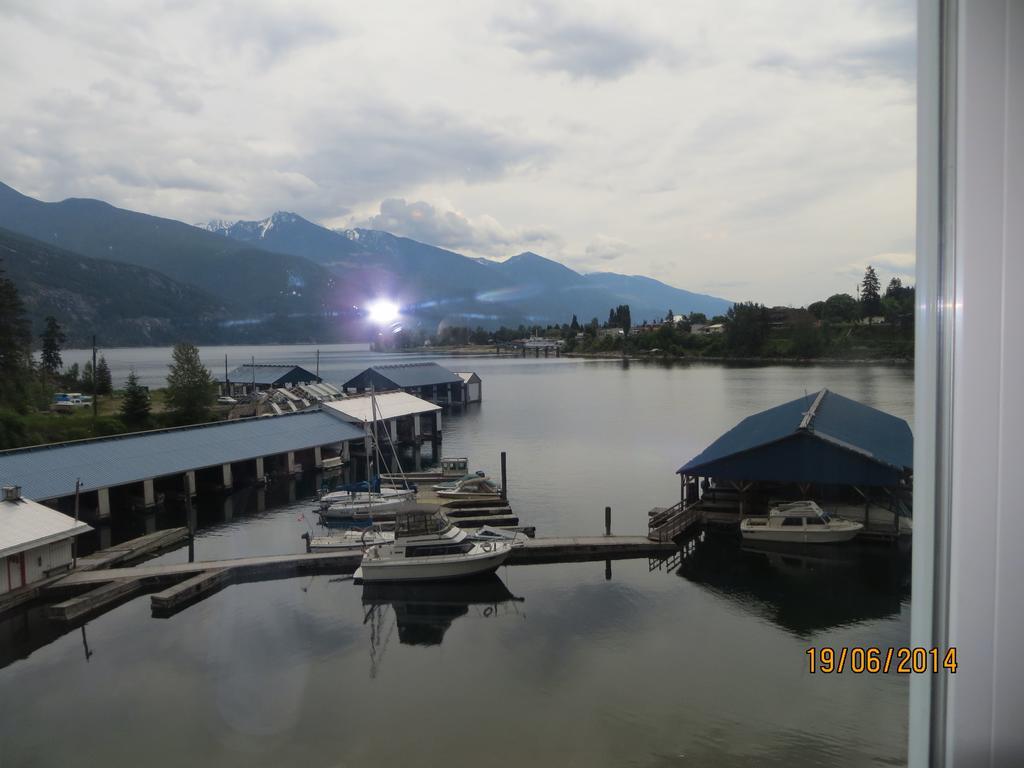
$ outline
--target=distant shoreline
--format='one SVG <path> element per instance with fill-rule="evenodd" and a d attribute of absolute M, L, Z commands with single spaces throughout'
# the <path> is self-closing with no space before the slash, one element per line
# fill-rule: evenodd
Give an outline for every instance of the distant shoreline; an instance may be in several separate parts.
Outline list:
<path fill-rule="evenodd" d="M 913 358 L 838 358 L 832 357 L 810 358 L 776 357 L 681 356 L 663 355 L 624 355 L 607 352 L 562 352 L 559 356 L 565 358 L 608 360 L 626 360 L 638 362 L 688 362 L 774 364 L 811 364 L 815 365 L 834 364 L 851 365 L 868 364 L 897 365 L 904 366 L 913 364 Z M 493 350 L 493 346 L 481 346 L 423 347 L 401 350 L 403 354 L 432 354 L 457 357 L 498 357 Z M 507 358 L 523 359 L 522 355 L 500 355 Z M 538 359 L 529 353 L 524 359 Z M 549 353 L 546 358 L 553 359 L 554 355 Z"/>

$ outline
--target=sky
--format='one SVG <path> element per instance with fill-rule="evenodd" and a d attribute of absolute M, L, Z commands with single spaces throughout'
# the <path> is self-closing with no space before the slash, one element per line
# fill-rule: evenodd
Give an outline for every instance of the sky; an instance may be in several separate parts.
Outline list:
<path fill-rule="evenodd" d="M 638 3 L 435 1 L 429 3 L 247 0 L 243 2 L 0 1 L 0 181 L 44 201 L 91 196 L 125 208 L 187 221 L 261 219 L 284 209 L 330 227 L 375 227 L 470 255 L 502 259 L 527 249 L 581 270 L 647 275 L 681 288 L 742 300 L 797 306 L 840 292 L 853 292 L 867 263 L 882 277 L 913 282 L 915 207 L 915 3 L 874 0 L 675 0 Z"/>

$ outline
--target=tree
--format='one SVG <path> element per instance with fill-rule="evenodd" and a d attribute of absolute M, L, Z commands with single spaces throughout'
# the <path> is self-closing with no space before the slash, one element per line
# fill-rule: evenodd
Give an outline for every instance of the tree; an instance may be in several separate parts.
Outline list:
<path fill-rule="evenodd" d="M 31 334 L 30 326 L 25 316 L 24 307 L 17 289 L 13 281 L 5 277 L 0 269 L 0 405 L 8 405 L 20 411 L 27 404 L 29 380 L 31 372 L 31 358 L 30 354 Z"/>
<path fill-rule="evenodd" d="M 579 331 L 580 327 L 576 314 L 572 314 L 572 319 L 570 325 L 570 329 L 573 331 Z"/>
<path fill-rule="evenodd" d="M 81 381 L 81 386 L 82 392 L 89 394 L 95 394 L 96 381 L 92 363 L 91 361 L 87 361 L 82 368 Z"/>
<path fill-rule="evenodd" d="M 610 311 L 609 316 L 608 327 L 615 327 L 623 329 L 624 333 L 628 335 L 631 327 L 631 322 L 630 309 L 629 305 L 620 305 Z"/>
<path fill-rule="evenodd" d="M 180 342 L 174 346 L 167 381 L 166 401 L 179 420 L 188 423 L 198 422 L 208 418 L 208 410 L 214 398 L 214 385 L 211 373 L 202 363 L 196 346 L 186 342 Z"/>
<path fill-rule="evenodd" d="M 673 323 L 674 321 L 674 314 L 672 309 L 670 308 L 667 313 L 666 318 L 666 322 L 669 323 Z"/>
<path fill-rule="evenodd" d="M 61 346 L 67 339 L 55 317 L 46 316 L 44 329 L 40 336 L 42 342 L 41 357 L 41 370 L 51 377 L 57 377 L 64 365 L 60 354 Z"/>
<path fill-rule="evenodd" d="M 113 393 L 112 378 L 109 366 L 101 354 L 97 363 L 95 372 L 96 378 L 96 395 L 109 395 Z"/>
<path fill-rule="evenodd" d="M 692 324 L 707 324 L 708 321 L 705 313 L 699 312 L 691 312 L 689 315 L 689 322 Z"/>
<path fill-rule="evenodd" d="M 741 302 L 734 305 L 728 309 L 726 327 L 726 343 L 728 348 L 734 352 L 747 355 L 756 355 L 761 353 L 763 345 L 767 337 L 769 319 L 767 309 L 762 305 L 752 302 Z"/>
<path fill-rule="evenodd" d="M 61 377 L 62 385 L 69 391 L 75 391 L 81 388 L 81 373 L 78 363 L 73 363 L 64 373 Z"/>
<path fill-rule="evenodd" d="M 864 277 L 861 284 L 860 296 L 862 316 L 869 317 L 878 315 L 881 311 L 880 281 L 873 267 L 869 265 L 866 269 Z"/>
<path fill-rule="evenodd" d="M 126 425 L 135 428 L 142 428 L 148 425 L 151 405 L 148 389 L 139 384 L 136 374 L 131 369 L 126 381 L 120 413 L 122 419 Z"/>
<path fill-rule="evenodd" d="M 836 294 L 826 299 L 822 320 L 829 322 L 851 322 L 857 319 L 858 313 L 858 301 L 848 294 Z"/>

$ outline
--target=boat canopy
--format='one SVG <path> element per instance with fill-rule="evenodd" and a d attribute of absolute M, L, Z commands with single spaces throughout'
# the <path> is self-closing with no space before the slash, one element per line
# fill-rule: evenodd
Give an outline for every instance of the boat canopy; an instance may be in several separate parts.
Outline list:
<path fill-rule="evenodd" d="M 440 508 L 434 508 L 409 510 L 396 512 L 395 519 L 395 534 L 396 538 L 425 535 L 438 534 L 448 529 L 452 525 Z"/>
<path fill-rule="evenodd" d="M 825 517 L 826 515 L 819 505 L 813 501 L 807 500 L 800 500 L 781 504 L 771 509 L 769 515 L 771 517 Z"/>

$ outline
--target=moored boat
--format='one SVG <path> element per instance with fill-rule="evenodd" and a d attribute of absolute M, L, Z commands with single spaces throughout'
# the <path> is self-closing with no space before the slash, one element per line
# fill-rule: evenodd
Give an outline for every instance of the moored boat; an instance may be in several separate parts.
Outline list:
<path fill-rule="evenodd" d="M 493 481 L 486 477 L 475 476 L 460 480 L 454 487 L 436 490 L 436 495 L 443 498 L 462 499 L 485 498 L 497 498 L 501 496 L 501 488 Z"/>
<path fill-rule="evenodd" d="M 439 508 L 428 510 L 413 510 L 396 513 L 394 541 L 367 548 L 355 575 L 356 581 L 371 582 L 400 581 L 433 581 L 463 578 L 491 572 L 503 563 L 512 550 L 512 542 L 504 540 L 474 540 L 447 518 Z"/>
<path fill-rule="evenodd" d="M 821 544 L 845 542 L 855 537 L 863 528 L 863 524 L 830 515 L 813 501 L 797 501 L 778 505 L 771 509 L 767 517 L 749 517 L 740 522 L 740 529 L 743 540 L 811 544 Z"/>

